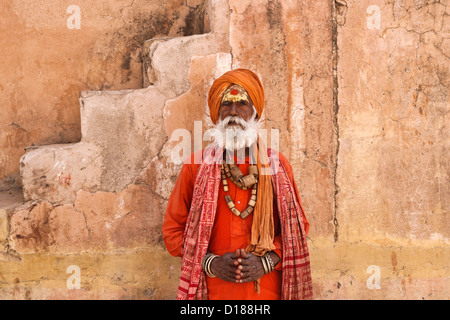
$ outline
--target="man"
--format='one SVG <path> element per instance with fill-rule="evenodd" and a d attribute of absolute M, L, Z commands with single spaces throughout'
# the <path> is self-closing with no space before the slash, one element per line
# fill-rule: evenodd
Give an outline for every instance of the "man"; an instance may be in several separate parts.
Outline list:
<path fill-rule="evenodd" d="M 217 78 L 211 87 L 208 98 L 211 119 L 215 125 L 215 142 L 199 153 L 194 153 L 182 168 L 169 201 L 163 225 L 163 236 L 168 252 L 173 255 L 182 257 L 182 267 L 177 299 L 237 299 L 241 300 L 252 299 L 312 299 L 312 290 L 309 258 L 306 237 L 309 227 L 301 203 L 291 167 L 284 155 L 264 146 L 262 139 L 256 134 L 264 105 L 264 91 L 258 76 L 248 69 L 234 69 Z M 194 161 L 200 157 L 202 162 Z"/>

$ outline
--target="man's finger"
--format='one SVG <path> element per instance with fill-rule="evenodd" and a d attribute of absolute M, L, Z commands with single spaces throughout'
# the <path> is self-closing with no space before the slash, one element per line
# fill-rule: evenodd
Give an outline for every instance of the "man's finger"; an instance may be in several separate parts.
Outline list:
<path fill-rule="evenodd" d="M 256 256 L 252 254 L 247 253 L 246 256 L 246 257 L 239 258 L 238 260 L 240 264 L 245 266 L 254 265 Z"/>

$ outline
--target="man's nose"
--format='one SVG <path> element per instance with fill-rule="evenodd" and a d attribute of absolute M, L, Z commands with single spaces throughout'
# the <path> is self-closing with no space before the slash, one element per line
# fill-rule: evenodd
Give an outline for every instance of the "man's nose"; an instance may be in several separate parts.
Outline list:
<path fill-rule="evenodd" d="M 238 111 L 237 104 L 236 102 L 233 102 L 231 106 L 230 113 L 231 116 L 235 116 L 239 115 Z"/>

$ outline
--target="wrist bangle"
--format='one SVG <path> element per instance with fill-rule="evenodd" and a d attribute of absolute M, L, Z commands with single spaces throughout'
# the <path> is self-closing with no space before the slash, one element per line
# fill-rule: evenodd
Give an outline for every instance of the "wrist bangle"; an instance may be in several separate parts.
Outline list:
<path fill-rule="evenodd" d="M 216 276 L 212 273 L 211 269 L 211 266 L 212 260 L 219 256 L 211 253 L 207 253 L 204 257 L 202 261 L 202 268 L 208 277 L 214 278 Z"/>
<path fill-rule="evenodd" d="M 274 263 L 271 257 L 269 252 L 268 251 L 265 255 L 267 260 L 268 260 L 268 262 L 270 265 L 270 271 L 273 271 L 275 267 Z"/>
<path fill-rule="evenodd" d="M 274 264 L 270 256 L 269 252 L 267 252 L 261 257 L 261 261 L 265 272 L 265 274 L 271 273 L 274 269 Z"/>
<path fill-rule="evenodd" d="M 266 274 L 270 273 L 268 271 L 267 263 L 264 257 L 265 256 L 261 256 L 260 258 L 264 269 L 264 273 Z"/>

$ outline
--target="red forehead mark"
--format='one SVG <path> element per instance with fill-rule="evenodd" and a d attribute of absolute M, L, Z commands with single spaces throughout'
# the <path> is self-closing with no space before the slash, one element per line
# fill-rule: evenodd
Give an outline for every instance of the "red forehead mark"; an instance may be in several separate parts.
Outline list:
<path fill-rule="evenodd" d="M 236 89 L 232 89 L 230 92 L 231 95 L 236 95 L 240 92 Z"/>

